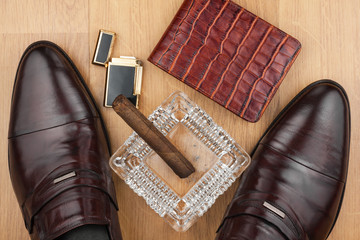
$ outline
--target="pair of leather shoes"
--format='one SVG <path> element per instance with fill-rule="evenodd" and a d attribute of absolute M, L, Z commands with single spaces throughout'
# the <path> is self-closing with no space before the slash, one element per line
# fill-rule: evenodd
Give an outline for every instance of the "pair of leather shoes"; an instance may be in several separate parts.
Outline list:
<path fill-rule="evenodd" d="M 20 62 L 14 85 L 9 132 L 9 166 L 12 183 L 28 230 L 33 240 L 51 240 L 69 234 L 74 230 L 86 226 L 106 226 L 107 239 L 122 239 L 117 214 L 117 202 L 108 162 L 110 149 L 105 127 L 95 103 L 80 74 L 66 53 L 53 43 L 43 41 L 32 44 L 25 52 Z M 256 147 L 253 156 L 252 164 L 242 176 L 240 186 L 228 208 L 217 236 L 217 240 L 252 239 L 265 239 L 316 240 L 325 239 L 330 234 L 339 212 L 345 189 L 348 162 L 350 135 L 350 113 L 348 99 L 343 88 L 332 81 L 324 80 L 312 84 L 299 93 L 273 122 Z"/>
<path fill-rule="evenodd" d="M 350 138 L 350 111 L 348 98 L 343 88 L 338 84 L 329 80 L 323 80 L 311 84 L 298 94 L 279 115 L 274 121 L 256 146 L 252 154 L 252 163 L 242 176 L 240 181 L 240 185 L 226 212 L 224 219 L 218 231 L 216 240 L 243 240 L 247 239 L 256 240 L 324 240 L 329 236 L 339 213 L 344 194 L 347 174 Z"/>
<path fill-rule="evenodd" d="M 30 45 L 25 52 L 20 61 L 15 80 L 12 101 L 9 131 L 9 169 L 13 187 L 24 218 L 26 228 L 33 240 L 69 239 L 96 239 L 117 240 L 122 239 L 117 214 L 117 201 L 108 161 L 110 153 L 110 147 L 104 124 L 95 103 L 78 70 L 64 51 L 51 42 L 41 41 Z"/>

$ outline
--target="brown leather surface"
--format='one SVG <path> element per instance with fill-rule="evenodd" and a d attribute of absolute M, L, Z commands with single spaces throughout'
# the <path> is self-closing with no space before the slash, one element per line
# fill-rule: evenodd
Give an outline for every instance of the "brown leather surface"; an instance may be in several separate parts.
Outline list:
<path fill-rule="evenodd" d="M 348 164 L 350 137 L 350 112 L 348 100 L 345 91 L 337 84 L 331 81 L 320 81 L 304 89 L 286 108 L 259 143 L 252 157 L 252 163 L 241 178 L 239 187 L 226 212 L 225 217 L 217 236 L 217 240 L 240 239 L 301 239 L 321 240 L 326 239 L 330 233 L 339 212 L 345 188 Z M 266 201 L 285 214 L 284 218 L 262 205 Z M 254 218 L 260 223 L 252 226 L 247 223 Z M 266 234 L 271 227 L 275 234 Z M 267 224 L 266 228 L 258 227 Z"/>
<path fill-rule="evenodd" d="M 255 15 L 229 0 L 185 0 L 178 12 L 148 59 L 152 63 L 244 119 L 251 122 L 255 122 L 259 120 L 300 51 L 301 45 L 297 40 Z"/>
<path fill-rule="evenodd" d="M 9 167 L 12 184 L 22 212 L 26 226 L 33 240 L 51 240 L 79 226 L 91 224 L 107 225 L 112 239 L 122 239 L 117 214 L 117 205 L 115 191 L 108 164 L 109 150 L 104 128 L 99 115 L 78 71 L 64 52 L 54 44 L 45 41 L 32 44 L 25 52 L 20 62 L 14 86 L 9 131 Z M 53 180 L 73 172 L 74 176 L 58 182 Z"/>

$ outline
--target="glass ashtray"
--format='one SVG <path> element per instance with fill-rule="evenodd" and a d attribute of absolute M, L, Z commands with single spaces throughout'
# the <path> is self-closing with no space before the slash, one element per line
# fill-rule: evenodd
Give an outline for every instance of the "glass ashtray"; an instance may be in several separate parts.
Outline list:
<path fill-rule="evenodd" d="M 110 159 L 110 166 L 130 187 L 135 193 L 144 198 L 147 204 L 162 217 L 177 231 L 186 231 L 212 206 L 219 195 L 223 194 L 250 164 L 250 157 L 239 145 L 200 108 L 182 92 L 175 92 L 158 107 L 148 118 L 160 132 L 168 138 L 193 165 L 196 171 L 187 178 L 179 178 L 166 163 L 134 132 L 116 152 Z"/>

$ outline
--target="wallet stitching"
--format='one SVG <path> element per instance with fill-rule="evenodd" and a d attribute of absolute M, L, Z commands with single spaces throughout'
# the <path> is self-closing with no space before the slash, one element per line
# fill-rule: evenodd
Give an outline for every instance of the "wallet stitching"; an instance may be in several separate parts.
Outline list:
<path fill-rule="evenodd" d="M 195 56 L 192 57 L 190 64 L 187 68 L 185 74 L 182 78 L 183 83 L 189 74 L 194 65 L 194 63 L 199 55 L 201 51 L 206 45 L 212 29 L 219 20 L 220 16 L 221 17 L 229 3 L 229 1 L 226 1 L 225 5 L 224 3 L 221 9 L 216 15 L 216 16 L 210 26 L 208 27 L 206 35 L 202 45 L 198 48 L 196 53 Z M 188 37 L 191 38 L 191 35 Z M 202 77 L 203 79 L 205 78 L 203 77 Z M 208 67 L 209 69 L 209 66 Z"/>
<path fill-rule="evenodd" d="M 264 78 L 269 69 L 271 69 L 272 64 L 275 63 L 275 59 L 278 55 L 278 54 L 285 45 L 287 40 L 288 40 L 289 36 L 287 35 L 286 37 L 281 40 L 279 44 L 276 48 L 274 54 L 273 52 L 272 58 L 271 58 L 262 72 L 261 76 L 256 80 L 252 86 L 252 88 L 245 101 L 245 105 L 241 112 L 240 116 L 243 117 L 246 112 L 248 108 L 248 107 L 252 101 L 253 94 L 255 89 L 259 82 L 261 82 Z M 280 76 L 280 79 L 283 74 L 283 71 Z M 272 84 L 272 90 L 274 86 Z M 277 83 L 277 81 L 275 84 L 276 87 Z M 232 100 L 231 98 L 230 102 L 230 104 Z"/>
<path fill-rule="evenodd" d="M 236 53 L 231 57 L 231 59 L 226 66 L 226 69 L 221 73 L 221 77 L 214 90 L 211 94 L 211 99 L 215 98 L 216 94 L 218 91 L 224 80 L 224 77 L 226 73 L 234 61 L 237 56 L 239 55 L 239 51 L 246 41 L 250 35 L 251 32 L 254 28 L 259 19 L 259 18 L 257 15 L 252 22 L 247 30 L 247 31 L 240 43 L 238 45 L 236 49 Z M 225 107 L 225 104 L 222 105 Z M 198 85 L 199 87 L 201 86 L 199 85 Z M 250 60 L 249 61 L 250 63 Z"/>
<path fill-rule="evenodd" d="M 227 98 L 225 103 L 225 107 L 228 107 L 232 101 L 237 91 L 238 86 L 239 86 L 243 79 L 244 75 L 249 68 L 255 58 L 262 47 L 264 46 L 265 42 L 268 38 L 274 26 L 270 25 L 267 29 L 264 35 L 261 39 L 260 43 L 256 46 L 256 50 L 255 51 L 251 56 L 246 65 L 243 69 L 240 75 L 238 80 L 236 81 L 235 85 L 230 94 Z M 228 65 L 231 66 L 233 62 L 233 61 Z M 239 52 L 237 52 L 236 57 L 237 57 Z M 254 87 L 254 84 L 252 84 L 252 87 Z"/>
<path fill-rule="evenodd" d="M 291 60 L 284 69 L 282 74 L 278 82 L 277 83 L 278 86 L 275 87 L 269 95 L 269 96 L 265 104 L 262 105 L 262 109 L 259 112 L 259 118 L 263 114 L 273 97 L 276 93 L 280 85 L 289 71 L 294 62 L 299 54 L 301 49 L 301 45 L 300 44 L 293 55 L 292 54 Z M 296 40 L 297 39 L 291 38 L 292 40 Z M 289 36 L 291 37 L 290 34 Z"/>
<path fill-rule="evenodd" d="M 160 63 L 162 60 L 162 59 L 169 50 L 170 48 L 175 42 L 176 37 L 178 32 L 179 32 L 180 28 L 180 27 L 184 21 L 187 17 L 194 4 L 194 0 L 192 0 L 192 1 L 187 11 L 187 12 L 182 19 L 177 27 L 176 31 L 174 33 L 173 39 L 169 45 L 168 46 L 166 50 L 162 53 L 160 57 L 157 61 Z"/>
<path fill-rule="evenodd" d="M 201 9 L 196 18 L 194 21 L 194 25 L 193 23 L 192 28 L 190 32 L 188 37 L 187 37 L 186 41 L 182 46 L 179 51 L 174 58 L 174 60 L 173 60 L 171 65 L 170 66 L 169 71 L 171 71 L 176 64 L 179 56 L 180 56 L 184 47 L 185 46 L 186 46 L 189 41 L 189 40 L 191 37 L 193 30 L 195 27 L 195 21 L 196 21 L 200 18 L 201 14 L 206 8 L 210 3 L 210 1 L 208 1 L 202 9 Z"/>

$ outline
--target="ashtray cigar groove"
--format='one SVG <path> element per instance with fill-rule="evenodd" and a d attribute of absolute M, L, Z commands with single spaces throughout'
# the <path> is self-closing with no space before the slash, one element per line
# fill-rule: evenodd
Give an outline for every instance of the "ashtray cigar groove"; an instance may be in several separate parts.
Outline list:
<path fill-rule="evenodd" d="M 192 174 L 195 170 L 191 163 L 186 159 L 183 155 L 162 133 L 138 110 L 134 107 L 132 103 L 123 95 L 119 95 L 114 101 L 112 105 L 116 113 L 123 118 L 123 119 L 129 126 L 133 128 L 136 133 L 161 157 L 180 178 L 185 178 Z"/>

